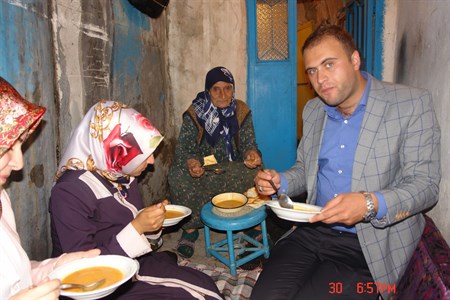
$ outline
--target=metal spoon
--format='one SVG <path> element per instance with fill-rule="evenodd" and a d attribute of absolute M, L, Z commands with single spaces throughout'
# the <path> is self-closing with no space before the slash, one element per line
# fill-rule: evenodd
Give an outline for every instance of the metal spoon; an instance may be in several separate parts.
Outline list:
<path fill-rule="evenodd" d="M 290 197 L 285 194 L 278 194 L 278 199 L 280 206 L 286 208 L 290 209 L 294 209 L 293 201 L 290 198 Z"/>
<path fill-rule="evenodd" d="M 69 283 L 65 283 L 60 285 L 60 289 L 62 290 L 74 288 L 78 288 L 85 292 L 93 290 L 105 282 L 105 278 L 102 279 L 85 285 L 81 284 Z"/>
<path fill-rule="evenodd" d="M 275 190 L 277 195 L 278 201 L 281 207 L 291 209 L 295 208 L 294 207 L 293 202 L 290 198 L 290 197 L 285 194 L 280 194 L 271 178 L 269 181 L 269 182 L 274 190 Z M 264 171 L 264 168 L 261 164 L 261 170 Z"/>
<path fill-rule="evenodd" d="M 226 172 L 224 169 L 219 168 L 216 168 L 212 169 L 205 169 L 205 172 L 213 172 L 213 173 L 218 175 L 222 174 Z"/>
<path fill-rule="evenodd" d="M 274 190 L 276 191 L 277 195 L 278 201 L 281 207 L 291 209 L 295 208 L 294 207 L 293 203 L 289 196 L 285 195 L 287 194 L 282 194 L 278 192 L 278 190 L 275 185 L 273 181 L 270 178 L 269 182 Z"/>

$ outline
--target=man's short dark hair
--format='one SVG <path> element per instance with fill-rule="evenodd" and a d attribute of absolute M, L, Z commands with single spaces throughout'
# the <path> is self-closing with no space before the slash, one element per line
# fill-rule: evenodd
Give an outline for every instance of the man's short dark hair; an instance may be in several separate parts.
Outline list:
<path fill-rule="evenodd" d="M 332 25 L 323 23 L 325 24 L 318 25 L 320 26 L 306 39 L 302 48 L 302 54 L 304 54 L 304 51 L 319 44 L 324 38 L 329 37 L 335 38 L 342 46 L 349 57 L 350 57 L 357 48 L 352 36 L 346 31 L 342 28 L 336 25 Z"/>

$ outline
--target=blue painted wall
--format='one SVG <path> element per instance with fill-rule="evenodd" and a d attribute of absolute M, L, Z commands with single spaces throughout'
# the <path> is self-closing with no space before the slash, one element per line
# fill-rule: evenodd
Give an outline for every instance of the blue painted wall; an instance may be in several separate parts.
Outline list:
<path fill-rule="evenodd" d="M 0 1 L 0 75 L 14 85 L 21 95 L 31 102 L 37 103 L 48 108 L 42 125 L 24 149 L 25 166 L 22 172 L 15 174 L 7 190 L 10 195 L 18 226 L 18 230 L 24 247 L 32 257 L 42 258 L 48 256 L 48 222 L 47 201 L 49 197 L 49 187 L 52 181 L 52 173 L 55 168 L 55 160 L 52 154 L 55 150 L 54 123 L 54 80 L 50 26 L 47 16 L 47 1 L 37 0 L 33 1 L 15 1 L 11 3 Z"/>
<path fill-rule="evenodd" d="M 113 8 L 116 26 L 115 27 L 113 38 L 112 73 L 114 82 L 115 98 L 122 99 L 126 102 L 133 100 L 128 97 L 138 97 L 140 93 L 139 90 L 139 76 L 144 57 L 141 53 L 144 53 L 144 45 L 142 41 L 142 31 L 149 31 L 150 27 L 149 18 L 130 5 L 127 0 L 122 0 L 114 2 Z"/>

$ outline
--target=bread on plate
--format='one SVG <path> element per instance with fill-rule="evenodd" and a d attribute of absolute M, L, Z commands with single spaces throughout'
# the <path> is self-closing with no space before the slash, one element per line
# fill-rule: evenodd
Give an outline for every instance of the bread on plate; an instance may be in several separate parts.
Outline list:
<path fill-rule="evenodd" d="M 250 188 L 244 193 L 247 196 L 248 200 L 247 204 L 252 204 L 261 203 L 261 205 L 264 201 L 271 200 L 271 197 L 266 195 L 263 195 L 259 194 L 255 186 L 254 186 Z"/>

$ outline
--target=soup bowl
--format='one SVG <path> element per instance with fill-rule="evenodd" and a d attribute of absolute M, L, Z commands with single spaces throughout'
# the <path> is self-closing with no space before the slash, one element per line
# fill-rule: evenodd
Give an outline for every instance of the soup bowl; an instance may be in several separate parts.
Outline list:
<path fill-rule="evenodd" d="M 274 201 L 269 201 L 265 203 L 279 218 L 284 219 L 289 221 L 300 222 L 309 222 L 310 217 L 316 214 L 319 214 L 322 208 L 322 207 L 314 205 L 303 203 L 293 202 L 293 209 L 281 207 L 277 200 L 272 200 Z"/>
<path fill-rule="evenodd" d="M 76 272 L 80 272 L 80 273 L 84 280 L 90 280 L 81 274 L 84 269 L 87 273 L 90 268 L 97 268 L 106 267 L 118 270 L 122 275 L 120 279 L 117 279 L 113 282 L 102 284 L 96 289 L 90 291 L 80 292 L 65 290 L 60 290 L 60 295 L 63 296 L 78 300 L 91 299 L 98 299 L 106 296 L 114 292 L 119 286 L 127 281 L 137 272 L 139 265 L 137 261 L 127 257 L 116 255 L 102 255 L 92 258 L 85 258 L 70 262 L 59 267 L 52 271 L 49 276 L 50 279 L 58 279 L 62 282 L 67 276 L 72 275 Z M 102 278 L 92 278 L 91 282 L 97 280 Z M 83 282 L 70 282 L 73 283 L 85 283 Z M 96 275 L 100 277 L 104 275 Z"/>
<path fill-rule="evenodd" d="M 248 198 L 244 194 L 233 192 L 228 192 L 226 193 L 222 193 L 217 195 L 212 198 L 211 203 L 218 211 L 226 213 L 234 213 L 239 211 L 248 203 Z"/>
<path fill-rule="evenodd" d="M 163 227 L 167 227 L 172 226 L 177 224 L 183 219 L 188 216 L 192 213 L 191 209 L 187 207 L 179 205 L 174 205 L 170 204 L 165 206 L 166 211 L 164 223 L 163 221 Z"/>

